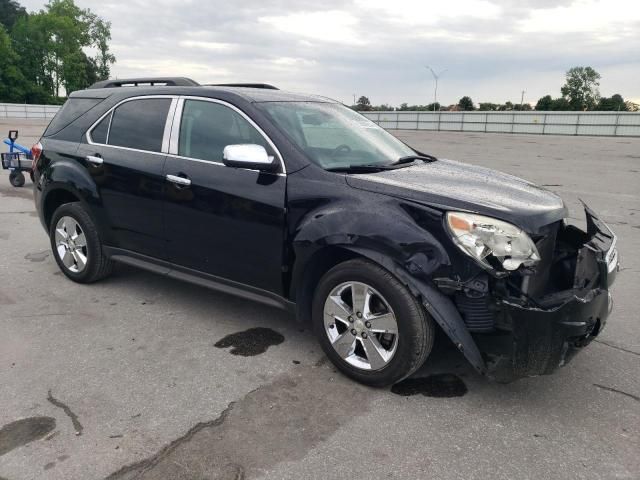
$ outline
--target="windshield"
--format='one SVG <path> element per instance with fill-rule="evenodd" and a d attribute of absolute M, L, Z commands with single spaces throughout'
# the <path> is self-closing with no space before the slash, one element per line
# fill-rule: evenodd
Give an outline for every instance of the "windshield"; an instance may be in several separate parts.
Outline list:
<path fill-rule="evenodd" d="M 269 114 L 273 121 L 317 164 L 326 169 L 346 168 L 361 165 L 373 165 L 377 166 L 390 165 L 403 157 L 417 154 L 416 152 L 368 119 L 347 107 L 340 104 L 304 102 L 266 102 L 257 105 Z"/>

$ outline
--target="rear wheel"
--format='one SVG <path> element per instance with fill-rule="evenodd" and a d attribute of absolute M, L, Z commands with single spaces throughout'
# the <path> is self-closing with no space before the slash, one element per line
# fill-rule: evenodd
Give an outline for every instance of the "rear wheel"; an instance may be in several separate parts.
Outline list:
<path fill-rule="evenodd" d="M 59 267 L 66 276 L 77 283 L 91 283 L 110 275 L 112 268 L 112 262 L 103 252 L 102 245 L 95 225 L 86 209 L 78 202 L 63 204 L 54 212 L 50 226 L 50 240 L 54 256 Z"/>
<path fill-rule="evenodd" d="M 314 328 L 325 353 L 343 373 L 364 384 L 380 387 L 395 383 L 408 376 L 423 364 L 433 345 L 434 331 L 433 322 L 417 299 L 389 272 L 370 262 L 363 260 L 351 260 L 335 267 L 323 276 L 314 295 L 313 308 L 313 318 Z"/>

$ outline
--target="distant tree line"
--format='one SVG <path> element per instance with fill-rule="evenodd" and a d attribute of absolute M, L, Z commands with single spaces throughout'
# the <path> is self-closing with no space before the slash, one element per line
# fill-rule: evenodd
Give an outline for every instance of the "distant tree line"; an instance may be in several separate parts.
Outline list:
<path fill-rule="evenodd" d="M 109 48 L 111 24 L 87 9 L 81 9 L 71 0 L 51 0 L 40 12 L 30 13 L 15 0 L 0 0 L 0 102 L 29 103 L 61 103 L 68 94 L 76 90 L 85 88 L 99 80 L 107 79 L 115 59 Z"/>
<path fill-rule="evenodd" d="M 620 94 L 616 94 L 611 97 L 601 97 L 599 91 L 601 75 L 591 67 L 573 67 L 566 74 L 565 84 L 561 88 L 561 96 L 557 98 L 547 95 L 539 99 L 535 106 L 535 110 L 546 111 L 640 111 L 640 106 L 624 99 Z M 394 110 L 405 111 L 506 111 L 533 110 L 532 106 L 528 103 L 516 104 L 508 101 L 503 104 L 480 102 L 477 107 L 469 96 L 462 97 L 457 104 L 443 106 L 438 103 L 433 103 L 426 105 L 409 105 L 403 102 L 398 108 L 385 104 L 378 106 L 373 106 L 367 97 L 363 96 L 351 107 L 359 111 L 390 111 Z"/>

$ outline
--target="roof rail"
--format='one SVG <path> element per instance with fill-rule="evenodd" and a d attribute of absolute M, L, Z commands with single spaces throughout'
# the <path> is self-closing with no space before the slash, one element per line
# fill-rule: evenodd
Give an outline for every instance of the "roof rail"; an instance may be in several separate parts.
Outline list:
<path fill-rule="evenodd" d="M 279 90 L 278 88 L 272 85 L 263 83 L 227 83 L 225 84 L 207 84 L 206 86 L 232 87 L 238 87 L 251 88 L 262 89 Z"/>
<path fill-rule="evenodd" d="M 91 89 L 122 87 L 139 86 L 199 86 L 198 83 L 191 79 L 183 77 L 151 77 L 147 78 L 140 78 L 118 79 L 100 81 L 93 84 L 90 88 Z"/>

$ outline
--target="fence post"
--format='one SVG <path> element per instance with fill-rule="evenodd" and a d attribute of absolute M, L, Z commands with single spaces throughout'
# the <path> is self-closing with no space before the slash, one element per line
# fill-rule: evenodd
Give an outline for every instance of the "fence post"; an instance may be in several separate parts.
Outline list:
<path fill-rule="evenodd" d="M 441 119 L 442 112 L 439 109 L 438 113 L 437 130 L 438 131 L 440 131 Z"/>
<path fill-rule="evenodd" d="M 580 123 L 581 115 L 579 112 L 576 113 L 577 117 L 576 124 L 575 135 L 577 136 L 579 131 L 579 127 Z"/>
<path fill-rule="evenodd" d="M 619 125 L 620 113 L 619 110 L 616 116 L 616 122 L 614 128 L 614 136 L 617 136 L 618 127 Z"/>
<path fill-rule="evenodd" d="M 543 124 L 542 135 L 546 134 L 545 133 L 547 120 L 547 114 L 546 112 L 543 116 Z"/>

